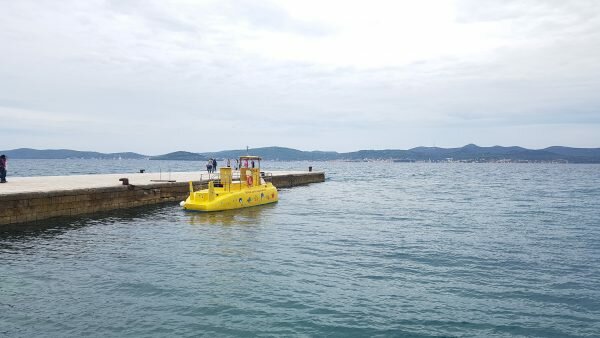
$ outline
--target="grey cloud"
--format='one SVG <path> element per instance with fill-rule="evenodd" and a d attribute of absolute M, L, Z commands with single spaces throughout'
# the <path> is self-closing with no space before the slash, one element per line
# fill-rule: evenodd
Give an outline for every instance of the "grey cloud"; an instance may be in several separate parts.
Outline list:
<path fill-rule="evenodd" d="M 255 1 L 241 0 L 243 1 L 234 1 L 226 2 L 226 6 L 231 13 L 236 17 L 242 19 L 251 25 L 258 28 L 279 32 L 289 32 L 314 37 L 323 36 L 331 34 L 335 31 L 323 23 L 315 22 L 309 22 L 293 18 L 292 16 L 272 2 L 268 1 L 263 1 L 259 2 Z"/>
<path fill-rule="evenodd" d="M 198 130 L 207 137 L 191 138 L 192 145 L 206 151 L 238 147 L 239 139 L 254 138 L 249 126 L 266 130 L 260 145 L 281 145 L 301 148 L 347 150 L 362 148 L 431 145 L 432 139 L 446 139 L 449 145 L 481 141 L 498 143 L 502 134 L 514 129 L 560 133 L 560 129 L 549 129 L 540 125 L 564 126 L 569 136 L 576 125 L 585 130 L 585 142 L 600 141 L 600 99 L 597 94 L 600 90 L 600 26 L 597 18 L 585 13 L 597 11 L 596 3 L 565 5 L 548 2 L 471 2 L 461 9 L 464 22 L 515 20 L 527 24 L 518 28 L 519 44 L 509 44 L 480 59 L 449 58 L 424 60 L 400 67 L 384 66 L 373 69 L 327 66 L 312 63 L 271 60 L 242 52 L 235 43 L 244 36 L 233 36 L 219 24 L 241 22 L 256 29 L 297 34 L 309 37 L 332 33 L 326 25 L 300 21 L 271 3 L 237 2 L 218 3 L 207 7 L 192 5 L 185 11 L 173 11 L 168 2 L 9 2 L 0 15 L 0 107 L 41 111 L 50 120 L 59 112 L 73 117 L 74 123 L 39 125 L 13 115 L 7 122 L 29 131 L 39 145 L 50 139 L 63 142 L 110 129 L 112 151 L 133 150 L 148 152 L 144 147 L 171 151 L 181 148 L 181 141 L 174 138 L 151 144 L 144 134 L 163 133 L 177 135 Z M 239 138 L 206 145 L 201 139 L 216 139 L 220 131 L 210 129 L 210 125 L 227 125 L 229 132 Z M 552 136 L 522 134 L 521 145 L 550 142 Z M 15 146 L 34 146 L 12 129 L 2 126 L 0 132 L 11 132 Z M 94 142 L 88 141 L 86 148 L 95 149 Z M 132 148 L 122 149 L 125 141 Z M 486 134 L 482 129 L 496 130 Z"/>
<path fill-rule="evenodd" d="M 571 18 L 577 18 L 584 21 L 595 18 L 600 8 L 600 2 L 593 0 L 565 1 L 559 0 L 505 0 L 501 1 L 495 0 L 458 0 L 457 3 L 458 14 L 457 18 L 459 22 L 467 23 L 493 21 L 526 19 L 536 21 L 543 21 L 545 16 L 560 17 L 567 20 Z"/>

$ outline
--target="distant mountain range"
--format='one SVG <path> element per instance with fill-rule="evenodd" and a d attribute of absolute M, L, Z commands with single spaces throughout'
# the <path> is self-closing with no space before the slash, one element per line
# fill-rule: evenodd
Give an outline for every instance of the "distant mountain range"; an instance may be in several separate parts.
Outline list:
<path fill-rule="evenodd" d="M 131 152 L 115 153 L 103 153 L 87 151 L 79 151 L 63 149 L 43 150 L 24 148 L 10 150 L 0 151 L 1 154 L 5 154 L 8 158 L 25 159 L 120 159 L 141 159 L 148 158 L 148 156 Z"/>
<path fill-rule="evenodd" d="M 149 159 L 154 160 L 171 160 L 192 161 L 206 161 L 209 159 L 203 155 L 198 153 L 194 153 L 183 151 L 178 151 L 162 155 L 149 157 Z"/>
<path fill-rule="evenodd" d="M 335 152 L 313 151 L 303 151 L 295 149 L 280 147 L 266 147 L 262 148 L 255 148 L 251 149 L 247 152 L 246 150 L 230 150 L 203 154 L 210 158 L 235 158 L 247 154 L 259 156 L 266 160 L 278 160 L 282 161 L 303 160 L 331 160 L 340 159 L 340 153 Z"/>
<path fill-rule="evenodd" d="M 556 162 L 583 163 L 600 163 L 600 148 L 574 148 L 557 146 L 536 150 L 519 147 L 504 147 L 500 146 L 482 147 L 472 144 L 457 148 L 419 147 L 406 150 L 364 150 L 344 153 L 320 151 L 303 151 L 295 149 L 280 147 L 268 147 L 251 149 L 249 154 L 261 156 L 265 160 L 289 161 L 294 160 L 321 161 L 332 160 L 362 161 L 371 160 L 391 160 L 399 162 L 420 162 L 424 161 L 443 162 Z M 133 159 L 205 161 L 209 158 L 223 159 L 228 158 L 236 158 L 247 153 L 246 150 L 230 150 L 206 153 L 198 153 L 179 151 L 158 156 L 150 156 L 129 152 L 104 154 L 104 153 L 68 150 L 39 150 L 22 148 L 0 152 L 10 158 L 31 159 L 67 159 L 71 158 L 84 159 Z"/>
<path fill-rule="evenodd" d="M 302 151 L 294 149 L 279 147 L 256 148 L 251 150 L 251 154 L 260 156 L 267 160 L 310 160 L 314 161 L 329 160 L 363 161 L 368 160 L 391 160 L 399 162 L 421 162 L 425 161 L 444 162 L 556 162 L 583 163 L 600 163 L 600 148 L 575 148 L 555 146 L 539 150 L 533 150 L 520 147 L 504 147 L 500 146 L 486 147 L 480 147 L 473 144 L 458 148 L 420 147 L 405 150 L 363 150 L 345 153 L 316 151 Z M 231 150 L 204 154 L 208 157 L 223 158 L 234 158 L 246 154 L 246 150 Z"/>

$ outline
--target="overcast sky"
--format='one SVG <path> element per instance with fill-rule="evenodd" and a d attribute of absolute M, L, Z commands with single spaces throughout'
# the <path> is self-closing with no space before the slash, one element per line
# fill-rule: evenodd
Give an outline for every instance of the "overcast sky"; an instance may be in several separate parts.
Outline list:
<path fill-rule="evenodd" d="M 58 1 L 0 0 L 0 149 L 26 148 L 64 148 L 107 152 L 132 151 L 153 155 L 179 150 L 201 152 L 277 145 L 309 150 L 408 149 L 416 146 L 511 145 L 539 148 L 555 145 L 600 148 L 600 0 L 551 1 L 422 0 L 360 1 L 307 0 L 289 1 L 194 1 L 62 0 Z"/>

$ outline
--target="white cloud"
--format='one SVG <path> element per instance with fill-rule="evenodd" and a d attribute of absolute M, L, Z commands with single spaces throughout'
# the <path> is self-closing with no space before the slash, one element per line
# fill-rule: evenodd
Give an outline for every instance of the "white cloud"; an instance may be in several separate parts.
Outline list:
<path fill-rule="evenodd" d="M 0 131 L 28 130 L 30 135 L 13 133 L 5 148 L 31 146 L 32 133 L 43 143 L 42 125 L 54 135 L 45 143 L 58 148 L 81 137 L 74 126 L 87 120 L 87 132 L 111 132 L 111 143 L 86 141 L 90 149 L 110 151 L 135 150 L 148 153 L 181 149 L 214 150 L 243 147 L 252 140 L 253 146 L 280 145 L 306 149 L 394 148 L 436 144 L 459 145 L 466 142 L 530 145 L 556 144 L 554 135 L 563 135 L 564 145 L 598 146 L 600 131 L 599 65 L 600 45 L 600 3 L 593 1 L 376 1 L 367 3 L 342 1 L 77 1 L 43 2 L 23 0 L 3 3 L 0 15 L 0 101 L 6 121 Z M 146 137 L 142 135 L 193 135 L 195 130 L 202 131 L 199 137 Z M 590 137 L 568 139 L 579 126 Z M 7 116 L 6 109 L 19 109 L 20 113 Z M 221 138 L 223 127 L 231 137 Z M 532 133 L 513 133 L 520 128 Z M 48 117 L 53 123 L 41 123 Z"/>

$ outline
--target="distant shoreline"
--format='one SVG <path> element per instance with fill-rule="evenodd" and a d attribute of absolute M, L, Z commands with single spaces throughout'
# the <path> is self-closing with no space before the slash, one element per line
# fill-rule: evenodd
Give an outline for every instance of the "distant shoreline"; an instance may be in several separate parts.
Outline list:
<path fill-rule="evenodd" d="M 445 163 L 449 162 L 474 163 L 600 163 L 600 148 L 576 148 L 557 146 L 537 150 L 518 147 L 481 147 L 472 144 L 457 148 L 419 147 L 406 150 L 391 149 L 383 150 L 362 150 L 353 152 L 341 153 L 333 151 L 303 151 L 291 148 L 277 147 L 270 147 L 249 149 L 249 153 L 259 156 L 265 160 L 280 161 L 344 161 L 354 162 L 371 161 L 385 161 L 410 163 L 415 162 L 421 163 L 426 162 Z M 113 153 L 103 153 L 62 149 L 56 150 L 41 150 L 25 148 L 10 150 L 0 151 L 11 159 L 98 159 L 103 160 L 118 159 L 159 160 L 195 161 L 205 161 L 210 158 L 223 159 L 233 159 L 248 153 L 246 149 L 199 153 L 179 151 L 157 156 L 151 156 L 131 152 Z"/>

